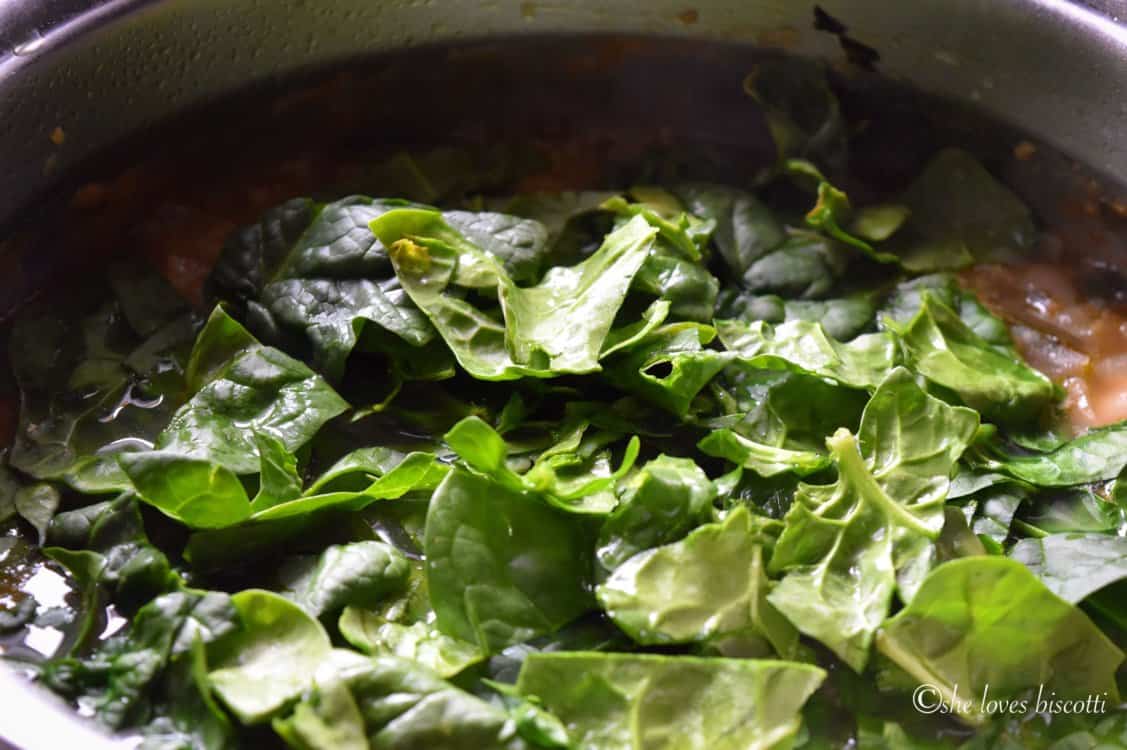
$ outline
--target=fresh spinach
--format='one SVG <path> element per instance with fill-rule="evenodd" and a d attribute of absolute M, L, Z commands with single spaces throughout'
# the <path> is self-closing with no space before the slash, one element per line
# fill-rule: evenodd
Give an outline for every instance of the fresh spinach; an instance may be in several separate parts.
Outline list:
<path fill-rule="evenodd" d="M 554 630 L 595 606 L 589 587 L 592 564 L 593 533 L 582 515 L 569 514 L 507 486 L 459 467 L 452 470 L 434 492 L 427 515 L 424 547 L 427 561 L 427 586 L 441 631 L 449 635 L 477 645 L 489 653 Z"/>
<path fill-rule="evenodd" d="M 484 380 L 513 379 L 523 376 L 546 377 L 561 373 L 582 373 L 598 370 L 598 356 L 616 313 L 658 230 L 637 216 L 607 237 L 601 248 L 583 263 L 570 268 L 556 267 L 535 287 L 519 288 L 494 258 L 444 221 L 438 212 L 399 208 L 372 222 L 372 231 L 387 244 L 401 285 L 419 308 L 427 315 L 468 373 Z M 500 315 L 481 310 L 455 294 L 453 288 L 495 290 Z"/>
<path fill-rule="evenodd" d="M 912 320 L 901 328 L 894 328 L 905 351 L 907 360 L 911 367 L 933 382 L 955 393 L 968 405 L 982 413 L 983 417 L 1005 426 L 1018 425 L 1034 421 L 1056 396 L 1056 386 L 1044 375 L 1021 362 L 1013 353 L 1000 352 L 972 331 L 955 312 L 925 292 L 920 310 Z"/>
<path fill-rule="evenodd" d="M 579 747 L 597 747 L 609 750 L 639 750 L 646 747 L 679 748 L 686 750 L 723 750 L 753 746 L 781 749 L 791 744 L 801 725 L 801 707 L 826 676 L 818 667 L 793 662 L 579 652 L 531 654 L 525 659 L 517 685 L 522 694 L 536 697 L 561 720 Z"/>
<path fill-rule="evenodd" d="M 601 606 L 619 626 L 641 644 L 662 645 L 674 643 L 716 641 L 725 639 L 758 640 L 785 659 L 795 656 L 798 632 L 766 599 L 770 585 L 766 573 L 766 565 L 780 525 L 777 521 L 752 517 L 744 505 L 733 510 L 723 522 L 701 526 L 680 541 L 644 551 L 624 561 L 596 591 Z"/>
<path fill-rule="evenodd" d="M 860 747 L 1067 748 L 1116 744 L 1123 732 L 1118 716 L 989 716 L 971 706 L 942 721 L 913 712 L 908 695 L 925 681 L 947 696 L 1029 698 L 1040 685 L 1061 695 L 1115 694 L 1127 613 L 1122 606 L 1127 498 L 1123 424 L 1072 435 L 1059 419 L 1062 390 L 1022 362 L 1009 329 L 948 271 L 970 262 L 1012 261 L 1037 238 L 1031 212 L 965 152 L 941 151 L 907 191 L 890 195 L 845 170 L 847 135 L 841 108 L 819 65 L 766 59 L 745 82 L 776 139 L 778 161 L 742 188 L 696 181 L 701 166 L 655 154 L 645 179 L 668 173 L 670 188 L 642 182 L 620 192 L 507 195 L 508 180 L 529 166 L 507 149 L 399 153 L 377 166 L 358 165 L 356 190 L 391 185 L 398 198 L 293 199 L 231 236 L 206 284 L 207 320 L 143 267 L 116 265 L 66 305 L 38 304 L 19 316 L 7 339 L 21 416 L 0 470 L 0 521 L 7 524 L 5 587 L 36 565 L 35 534 L 50 565 L 65 568 L 75 612 L 16 594 L 0 625 L 14 642 L 47 626 L 66 631 L 52 658 L 13 648 L 30 672 L 107 725 L 133 732 L 144 750 L 269 745 L 271 730 L 293 748 L 572 749 Z M 120 633 L 98 636 L 117 613 L 131 620 Z"/>
<path fill-rule="evenodd" d="M 961 559 L 940 565 L 924 580 L 912 602 L 882 627 L 877 640 L 878 651 L 919 684 L 933 685 L 964 719 L 979 724 L 987 720 L 989 708 L 982 700 L 953 701 L 956 684 L 968 696 L 982 696 L 984 689 L 1001 701 L 1036 692 L 1040 688 L 1073 697 L 1104 694 L 1112 704 L 1119 699 L 1114 674 L 1124 655 L 1079 609 L 1057 597 L 1023 565 L 1015 561 L 993 556 Z"/>
<path fill-rule="evenodd" d="M 728 350 L 737 353 L 747 365 L 766 369 L 787 370 L 834 380 L 844 385 L 860 388 L 875 388 L 899 361 L 895 339 L 886 333 L 866 334 L 844 344 L 829 338 L 819 324 L 805 321 L 796 321 L 775 326 L 760 322 L 749 324 L 729 320 L 716 323 L 720 339 Z"/>
<path fill-rule="evenodd" d="M 943 507 L 952 468 L 978 428 L 978 415 L 970 409 L 950 406 L 922 391 L 907 370 L 897 368 L 877 388 L 863 414 L 858 435 L 841 428 L 826 443 L 839 474 L 837 482 L 826 485 L 800 485 L 771 560 L 771 569 L 785 575 L 767 599 L 804 633 L 819 640 L 858 672 L 866 665 L 873 636 L 889 612 L 894 591 L 899 590 L 902 600 L 910 601 L 933 562 L 934 543 L 943 527 Z"/>

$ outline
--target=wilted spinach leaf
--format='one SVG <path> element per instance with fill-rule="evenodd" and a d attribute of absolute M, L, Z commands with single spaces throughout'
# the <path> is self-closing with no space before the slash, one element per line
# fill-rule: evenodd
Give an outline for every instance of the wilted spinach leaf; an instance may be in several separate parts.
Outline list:
<path fill-rule="evenodd" d="M 1006 187 L 1000 183 L 970 154 L 960 149 L 951 148 L 938 152 L 900 199 L 912 212 L 902 231 L 895 239 L 892 247 L 900 257 L 902 266 L 911 271 L 922 272 L 959 268 L 975 262 L 993 262 L 1015 260 L 1032 247 L 1036 237 L 1036 229 L 1030 209 Z"/>
<path fill-rule="evenodd" d="M 152 707 L 148 705 L 156 682 L 173 663 L 190 658 L 194 644 L 212 642 L 235 629 L 235 612 L 227 594 L 186 590 L 166 594 L 155 599 L 137 612 L 128 630 L 100 644 L 91 656 L 81 659 L 71 658 L 57 659 L 46 663 L 42 674 L 44 681 L 88 710 L 102 723 L 115 729 L 131 724 L 146 724 Z"/>

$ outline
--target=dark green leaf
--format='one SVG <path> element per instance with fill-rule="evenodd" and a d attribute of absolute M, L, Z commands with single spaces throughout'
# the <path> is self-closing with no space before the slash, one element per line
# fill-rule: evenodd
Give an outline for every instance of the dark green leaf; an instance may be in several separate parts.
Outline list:
<path fill-rule="evenodd" d="M 773 293 L 796 298 L 817 298 L 827 294 L 844 271 L 847 264 L 847 256 L 841 248 L 831 240 L 812 232 L 792 231 L 782 245 L 751 263 L 742 276 L 742 283 L 750 291 L 756 293 Z"/>
<path fill-rule="evenodd" d="M 775 324 L 793 321 L 806 321 L 820 323 L 828 335 L 840 341 L 848 341 L 871 327 L 877 310 L 870 295 L 862 295 L 826 300 L 786 300 L 774 295 L 751 295 L 727 291 L 720 294 L 717 306 L 717 317 L 721 319 L 735 319 L 747 323 L 758 321 Z"/>
<path fill-rule="evenodd" d="M 338 613 L 347 606 L 367 607 L 378 603 L 382 598 L 404 586 L 409 572 L 409 564 L 403 554 L 390 545 L 377 541 L 363 541 L 342 545 L 330 545 L 319 556 L 294 560 L 290 565 L 283 567 L 280 573 L 284 593 L 314 616 L 321 618 Z"/>
<path fill-rule="evenodd" d="M 692 460 L 660 456 L 645 465 L 629 482 L 624 490 L 620 504 L 603 523 L 598 538 L 596 553 L 599 564 L 607 571 L 612 571 L 639 552 L 678 540 L 700 523 L 709 519 L 716 491 L 702 470 Z"/>
<path fill-rule="evenodd" d="M 702 183 L 688 183 L 675 188 L 674 192 L 685 204 L 689 212 L 696 216 L 715 222 L 713 240 L 735 278 L 742 277 L 753 262 L 781 244 L 785 238 L 783 229 L 770 210 L 749 193 L 722 185 Z"/>
<path fill-rule="evenodd" d="M 249 474 L 259 470 L 259 459 L 254 433 L 265 433 L 277 439 L 290 451 L 295 451 L 307 442 L 325 422 L 344 411 L 348 406 L 324 381 L 305 365 L 276 349 L 260 346 L 252 346 L 235 355 L 175 414 L 156 440 L 157 450 L 218 463 L 236 474 Z"/>
<path fill-rule="evenodd" d="M 974 463 L 990 471 L 1001 472 L 1018 479 L 1042 487 L 1064 487 L 1114 479 L 1127 465 L 1127 421 L 1105 427 L 1092 429 L 1051 452 L 1039 455 L 1013 455 L 1006 452 L 995 443 L 976 445 L 973 455 Z"/>
<path fill-rule="evenodd" d="M 45 667 L 44 678 L 53 688 L 67 695 L 94 713 L 100 722 L 115 729 L 144 719 L 144 706 L 150 698 L 150 688 L 173 661 L 190 658 L 194 643 L 210 643 L 234 631 L 235 612 L 226 594 L 185 590 L 158 597 L 137 612 L 127 631 L 104 642 L 86 659 L 61 659 L 52 661 Z"/>
<path fill-rule="evenodd" d="M 555 629 L 593 607 L 589 588 L 592 536 L 581 516 L 570 515 L 488 479 L 455 467 L 435 491 L 427 515 L 425 541 L 428 587 L 439 625 L 443 633 L 475 644 L 489 653 Z"/>
<path fill-rule="evenodd" d="M 959 149 L 950 148 L 939 152 L 900 199 L 911 211 L 910 217 L 894 246 L 903 266 L 910 271 L 921 272 L 958 268 L 977 262 L 1017 261 L 1035 242 L 1037 234 L 1030 209 L 1006 187 L 996 180 L 973 156 Z"/>
<path fill-rule="evenodd" d="M 788 57 L 765 61 L 757 65 L 744 82 L 744 89 L 762 108 L 769 129 L 776 146 L 779 161 L 791 156 L 816 157 L 835 164 L 843 160 L 846 144 L 847 128 L 836 97 L 828 85 L 825 69 L 821 63 L 813 60 L 795 57 Z"/>
<path fill-rule="evenodd" d="M 387 656 L 356 662 L 336 671 L 323 669 L 318 674 L 312 690 L 296 707 L 291 717 L 275 722 L 274 727 L 292 746 L 309 750 L 364 750 L 371 747 L 389 750 L 527 750 L 528 746 L 520 737 L 513 722 L 506 711 L 458 689 L 427 670 L 403 659 Z"/>

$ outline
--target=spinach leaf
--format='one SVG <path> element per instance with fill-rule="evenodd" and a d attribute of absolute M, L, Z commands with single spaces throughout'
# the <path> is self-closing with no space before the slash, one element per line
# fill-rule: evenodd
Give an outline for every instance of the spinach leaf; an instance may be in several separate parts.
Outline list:
<path fill-rule="evenodd" d="M 374 221 L 371 228 L 391 249 L 391 258 L 404 289 L 435 326 L 464 369 L 477 378 L 488 380 L 513 379 L 526 375 L 548 377 L 561 373 L 581 373 L 598 370 L 598 354 L 632 280 L 645 259 L 657 230 L 638 217 L 608 235 L 599 251 L 575 267 L 555 267 L 534 287 L 519 288 L 491 256 L 450 227 L 437 212 L 398 208 Z M 452 286 L 496 292 L 504 322 L 455 295 Z"/>
<path fill-rule="evenodd" d="M 682 211 L 676 198 L 662 190 L 655 189 L 660 194 L 659 198 L 672 203 L 672 210 L 665 210 L 669 206 L 657 206 L 646 202 L 630 203 L 619 195 L 605 201 L 600 208 L 613 213 L 624 219 L 640 216 L 644 218 L 647 224 L 657 228 L 659 236 L 663 243 L 687 260 L 695 262 L 702 258 L 697 238 L 691 233 L 694 218 Z M 707 240 L 707 235 L 699 238 L 702 242 Z"/>
<path fill-rule="evenodd" d="M 251 514 L 250 500 L 239 478 L 226 467 L 204 459 L 190 458 L 171 451 L 151 451 L 120 456 L 119 461 L 140 497 L 170 517 L 194 528 L 223 528 L 247 519 Z"/>
<path fill-rule="evenodd" d="M 609 456 L 597 450 L 608 438 L 615 439 L 617 435 L 596 437 L 585 445 L 586 421 L 575 423 L 565 432 L 561 441 L 543 452 L 525 475 L 519 475 L 507 466 L 509 448 L 499 434 L 478 417 L 467 417 L 454 426 L 445 436 L 446 444 L 460 456 L 467 466 L 517 493 L 535 493 L 557 507 L 570 512 L 606 514 L 616 503 L 612 490 L 616 482 L 630 470 L 638 453 L 639 441 L 634 437 L 628 445 L 619 468 L 612 471 Z"/>
<path fill-rule="evenodd" d="M 476 645 L 444 634 L 438 627 L 427 588 L 425 561 L 412 558 L 406 585 L 395 596 L 387 598 L 377 606 L 366 609 L 347 607 L 337 623 L 343 637 L 357 649 L 373 656 L 391 655 L 414 661 L 443 677 L 452 677 L 486 657 Z"/>
<path fill-rule="evenodd" d="M 932 685 L 950 702 L 957 684 L 966 696 L 980 696 L 989 684 L 989 694 L 1003 701 L 1042 688 L 1063 697 L 1107 694 L 1111 703 L 1119 700 L 1114 674 L 1124 656 L 1079 609 L 1055 596 L 1022 563 L 999 557 L 973 557 L 941 564 L 924 580 L 912 602 L 883 626 L 876 641 L 879 651 L 920 684 Z M 983 706 L 974 699 L 954 702 L 954 710 L 970 723 L 984 722 Z"/>
<path fill-rule="evenodd" d="M 293 500 L 277 504 L 253 513 L 249 520 L 254 523 L 271 522 L 307 517 L 316 512 L 329 509 L 356 511 L 364 508 L 376 501 L 399 498 L 410 492 L 435 489 L 447 472 L 447 466 L 436 460 L 433 454 L 421 452 L 411 452 L 385 474 L 372 481 L 366 488 L 357 491 L 347 490 L 319 493 L 313 490 Z"/>
<path fill-rule="evenodd" d="M 785 238 L 783 229 L 770 210 L 751 193 L 718 184 L 700 183 L 685 183 L 674 188 L 674 192 L 686 206 L 691 214 L 714 223 L 713 241 L 733 275 L 739 279 L 753 262 L 781 244 Z"/>
<path fill-rule="evenodd" d="M 402 553 L 393 547 L 380 541 L 361 541 L 348 544 L 327 546 L 320 555 L 295 559 L 281 569 L 282 592 L 315 617 L 322 618 L 338 613 L 347 606 L 370 606 L 404 586 L 410 570 L 408 562 Z"/>
<path fill-rule="evenodd" d="M 483 683 L 497 692 L 503 704 L 516 724 L 517 731 L 534 746 L 564 750 L 571 748 L 571 742 L 567 730 L 559 719 L 543 708 L 539 700 L 534 697 L 526 697 L 521 695 L 514 685 L 507 684 L 485 679 Z"/>
<path fill-rule="evenodd" d="M 1018 509 L 1028 496 L 1028 491 L 1019 485 L 1007 483 L 986 488 L 975 493 L 963 502 L 964 512 L 975 534 L 990 540 L 995 551 L 1000 551 L 1003 543 L 1010 535 L 1012 523 Z"/>
<path fill-rule="evenodd" d="M 260 461 L 259 489 L 250 505 L 251 512 L 255 512 L 298 498 L 302 493 L 302 480 L 298 472 L 297 459 L 280 440 L 266 433 L 256 433 L 255 437 Z"/>
<path fill-rule="evenodd" d="M 793 472 L 801 476 L 812 474 L 830 465 L 831 461 L 827 455 L 818 452 L 793 450 L 756 442 L 748 439 L 730 430 L 723 429 L 714 431 L 700 441 L 697 447 L 705 454 L 722 458 L 743 467 L 751 470 L 764 477 L 771 477 L 784 472 Z"/>
<path fill-rule="evenodd" d="M 847 137 L 847 127 L 837 99 L 828 83 L 825 69 L 819 61 L 792 57 L 767 60 L 758 64 L 744 81 L 744 90 L 761 106 L 769 130 L 778 152 L 778 162 L 792 156 L 816 158 L 837 165 L 844 159 Z"/>
<path fill-rule="evenodd" d="M 1127 521 L 1127 515 L 1121 507 L 1107 501 L 1088 487 L 1080 487 L 1061 490 L 1046 490 L 1031 496 L 1019 509 L 1017 517 L 1023 531 L 1035 536 L 1044 534 L 1097 532 L 1118 533 Z"/>
<path fill-rule="evenodd" d="M 295 708 L 292 716 L 274 722 L 274 727 L 291 746 L 316 750 L 361 750 L 372 747 L 400 750 L 419 748 L 440 750 L 525 750 L 529 747 L 519 735 L 507 712 L 451 685 L 427 670 L 407 660 L 387 656 L 356 662 L 343 669 L 319 671 L 310 693 Z"/>
<path fill-rule="evenodd" d="M 677 458 L 662 455 L 648 462 L 627 484 L 618 507 L 605 519 L 599 532 L 596 553 L 599 564 L 607 571 L 612 571 L 639 552 L 678 540 L 699 523 L 709 519 L 716 490 L 702 470 L 691 459 Z"/>
<path fill-rule="evenodd" d="M 207 680 L 206 651 L 204 641 L 197 638 L 193 643 L 190 653 L 170 666 L 165 672 L 163 690 L 153 712 L 157 717 L 142 728 L 143 737 L 138 750 L 184 750 L 188 748 L 203 750 L 226 750 L 237 746 L 231 721 L 212 695 Z"/>
<path fill-rule="evenodd" d="M 1013 353 L 1002 353 L 972 331 L 955 312 L 925 292 L 919 313 L 904 327 L 893 327 L 902 342 L 909 365 L 932 381 L 956 393 L 965 403 L 981 412 L 984 418 L 1006 425 L 1029 423 L 1056 398 L 1057 389 L 1047 377 L 1026 365 Z"/>
<path fill-rule="evenodd" d="M 250 474 L 261 468 L 254 433 L 263 433 L 278 439 L 291 453 L 305 444 L 323 424 L 347 409 L 347 404 L 318 376 L 304 364 L 274 348 L 253 344 L 239 350 L 221 367 L 214 367 L 211 349 L 215 346 L 223 350 L 231 340 L 245 345 L 249 337 L 238 333 L 212 338 L 208 331 L 220 328 L 230 331 L 238 324 L 224 320 L 223 310 L 217 307 L 193 355 L 197 373 L 206 372 L 212 377 L 172 417 L 154 443 L 157 450 L 210 461 L 223 466 L 236 474 Z"/>
<path fill-rule="evenodd" d="M 43 482 L 25 484 L 0 459 L 0 524 L 5 522 L 17 515 L 33 527 L 38 534 L 38 541 L 41 546 L 45 542 L 48 527 L 61 502 L 61 495 L 57 488 L 49 483 Z"/>
<path fill-rule="evenodd" d="M 1040 487 L 1066 487 L 1113 479 L 1127 466 L 1127 421 L 1105 427 L 1092 429 L 1048 453 L 1013 455 L 1004 451 L 996 441 L 976 444 L 971 456 L 972 462 L 984 469 L 1002 473 Z"/>
<path fill-rule="evenodd" d="M 765 567 L 780 523 L 752 516 L 743 505 L 730 513 L 723 522 L 701 526 L 680 541 L 644 551 L 623 562 L 597 590 L 599 602 L 613 620 L 638 643 L 655 645 L 719 640 L 735 636 L 764 642 L 763 653 L 773 650 L 784 658 L 793 658 L 799 633 L 766 599 L 769 588 Z"/>
<path fill-rule="evenodd" d="M 950 406 L 919 389 L 909 372 L 899 367 L 879 386 L 864 411 L 857 436 L 842 428 L 826 441 L 840 477 L 830 485 L 801 484 L 785 520 L 785 526 L 770 563 L 772 570 L 786 573 L 767 599 L 804 633 L 821 641 L 856 670 L 864 669 L 873 635 L 889 612 L 893 591 L 898 588 L 902 599 L 909 602 L 933 562 L 933 544 L 943 527 L 943 506 L 953 466 L 979 427 L 977 414 L 967 408 Z"/>
<path fill-rule="evenodd" d="M 786 240 L 778 247 L 750 264 L 741 278 L 743 286 L 753 293 L 775 293 L 789 297 L 806 299 L 822 297 L 831 290 L 839 277 L 844 273 L 848 260 L 845 251 L 834 241 L 813 232 L 791 230 Z"/>
<path fill-rule="evenodd" d="M 782 164 L 786 172 L 816 185 L 817 202 L 804 217 L 806 225 L 843 244 L 853 247 L 878 263 L 895 263 L 898 259 L 896 255 L 878 251 L 869 242 L 846 231 L 843 227 L 853 217 L 853 211 L 846 193 L 833 186 L 812 163 L 804 160 L 788 159 Z M 892 234 L 906 217 L 906 211 L 897 211 L 887 207 L 882 213 L 885 220 L 875 233 L 886 236 Z M 876 215 L 862 217 L 861 229 L 868 229 Z"/>
<path fill-rule="evenodd" d="M 844 344 L 829 338 L 819 324 L 800 320 L 775 326 L 760 322 L 749 324 L 728 320 L 715 323 L 721 341 L 727 349 L 739 355 L 746 364 L 759 368 L 791 371 L 831 379 L 847 386 L 870 389 L 876 387 L 897 363 L 898 357 L 895 340 L 886 333 L 866 334 Z"/>
<path fill-rule="evenodd" d="M 902 266 L 910 271 L 921 272 L 958 268 L 977 262 L 1015 261 L 1033 247 L 1037 234 L 1031 211 L 1022 201 L 996 179 L 970 154 L 959 149 L 949 148 L 937 153 L 900 199 L 911 211 L 910 217 L 894 241 L 893 248 L 900 257 Z"/>
<path fill-rule="evenodd" d="M 589 429 L 587 422 L 580 422 L 571 429 L 560 442 L 541 453 L 527 473 L 522 476 L 525 485 L 545 495 L 558 507 L 574 512 L 606 514 L 617 505 L 614 488 L 632 470 L 640 448 L 640 441 L 636 436 L 631 438 L 624 449 L 618 468 L 613 467 L 613 457 L 609 449 L 604 446 L 618 439 L 619 433 Z"/>
<path fill-rule="evenodd" d="M 48 529 L 46 554 L 72 570 L 84 585 L 84 629 L 77 637 L 75 646 L 81 646 L 95 609 L 99 606 L 101 592 L 105 592 L 121 611 L 133 611 L 156 595 L 176 587 L 179 581 L 164 553 L 150 542 L 145 530 L 135 496 L 127 493 L 115 499 L 56 514 Z"/>
<path fill-rule="evenodd" d="M 709 322 L 712 318 L 719 289 L 719 281 L 702 266 L 697 263 L 668 253 L 660 246 L 654 247 L 634 278 L 632 289 L 655 296 L 670 303 L 669 314 L 678 319 Z"/>
<path fill-rule="evenodd" d="M 1009 556 L 1025 565 L 1055 594 L 1069 603 L 1078 604 L 1089 596 L 1127 576 L 1127 540 L 1121 537 L 1097 533 L 1064 533 L 1020 540 L 1010 549 Z"/>
<path fill-rule="evenodd" d="M 273 341 L 282 341 L 285 330 L 303 331 L 311 346 L 315 363 L 335 380 L 342 374 L 345 360 L 356 344 L 363 320 L 373 322 L 417 347 L 434 337 L 430 326 L 395 283 L 385 247 L 368 230 L 368 223 L 402 201 L 377 201 L 362 196 L 351 196 L 322 206 L 300 198 L 269 211 L 259 222 L 236 233 L 226 245 L 209 281 L 210 297 L 232 301 L 256 331 Z"/>
<path fill-rule="evenodd" d="M 654 329 L 607 360 L 606 378 L 620 389 L 636 395 L 679 416 L 687 415 L 696 396 L 733 358 L 731 354 L 705 348 L 716 335 L 712 327 L 686 322 L 667 324 Z"/>
<path fill-rule="evenodd" d="M 571 515 L 499 483 L 459 467 L 452 470 L 435 491 L 427 513 L 424 548 L 427 562 L 427 585 L 440 629 L 446 634 L 477 645 L 489 653 L 553 630 L 590 609 L 594 605 L 588 588 L 591 567 L 592 534 L 582 516 Z"/>
<path fill-rule="evenodd" d="M 921 310 L 926 296 L 957 312 L 962 321 L 978 336 L 990 344 L 1009 353 L 1013 351 L 1013 342 L 1006 323 L 988 311 L 979 301 L 975 295 L 961 288 L 954 275 L 947 273 L 937 273 L 918 277 L 899 283 L 892 291 L 878 315 L 878 319 L 886 327 L 885 318 L 890 319 L 895 325 L 904 326 L 911 322 Z"/>
<path fill-rule="evenodd" d="M 117 467 L 115 453 L 149 447 L 148 441 L 155 437 L 176 405 L 182 336 L 165 337 L 162 328 L 147 341 L 128 327 L 116 302 L 108 302 L 82 315 L 70 316 L 53 312 L 37 315 L 29 311 L 14 322 L 9 343 L 9 356 L 20 393 L 20 421 L 8 459 L 11 466 L 35 478 L 61 480 L 81 491 L 96 493 L 117 491 L 129 485 Z M 164 381 L 158 389 L 155 379 L 162 371 Z M 186 324 L 178 332 L 190 336 L 190 326 Z M 133 354 L 143 351 L 146 356 L 133 359 Z"/>
<path fill-rule="evenodd" d="M 868 397 L 864 392 L 835 384 L 824 379 L 794 372 L 760 369 L 737 360 L 710 384 L 713 396 L 717 403 L 718 415 L 710 417 L 702 423 L 712 430 L 730 430 L 756 443 L 812 453 L 821 453 L 824 449 L 825 437 L 841 426 L 855 430 Z"/>
<path fill-rule="evenodd" d="M 536 283 L 542 275 L 542 265 L 548 241 L 548 230 L 538 221 L 500 213 L 485 212 L 448 211 L 441 214 L 446 223 L 475 245 L 498 259 L 512 280 L 519 284 Z"/>
<path fill-rule="evenodd" d="M 550 244 L 554 245 L 559 241 L 570 223 L 584 215 L 599 211 L 601 206 L 608 200 L 616 196 L 615 192 L 591 191 L 566 191 L 557 193 L 521 193 L 503 201 L 499 209 L 505 213 L 530 219 L 538 222 L 547 229 Z"/>
<path fill-rule="evenodd" d="M 347 641 L 355 647 L 374 656 L 394 656 L 414 662 L 445 678 L 453 677 L 468 667 L 482 660 L 483 656 L 475 645 L 443 634 L 431 623 L 418 621 L 408 624 L 388 620 L 379 613 L 350 606 L 345 609 L 339 621 L 339 629 Z"/>
<path fill-rule="evenodd" d="M 210 643 L 234 630 L 235 613 L 228 596 L 222 593 L 185 590 L 162 595 L 137 611 L 127 631 L 106 640 L 86 659 L 65 658 L 53 660 L 44 667 L 41 678 L 54 689 L 75 700 L 106 726 L 117 729 L 129 724 L 145 723 L 152 687 L 175 660 L 187 658 L 195 643 Z"/>
<path fill-rule="evenodd" d="M 365 487 L 375 479 L 388 473 L 404 460 L 407 454 L 401 451 L 384 446 L 371 446 L 353 450 L 343 456 L 313 481 L 307 490 L 308 494 L 318 494 L 330 489 L 356 489 L 350 480 L 359 480 Z"/>
<path fill-rule="evenodd" d="M 533 653 L 526 658 L 516 687 L 523 695 L 535 696 L 564 723 L 576 746 L 616 750 L 639 750 L 646 748 L 689 750 L 733 750 L 750 746 L 781 750 L 791 744 L 801 725 L 801 707 L 825 677 L 825 672 L 814 666 L 791 662 L 585 652 Z"/>
<path fill-rule="evenodd" d="M 397 336 L 413 347 L 422 347 L 432 340 L 434 332 L 426 319 L 412 303 L 395 278 L 378 281 L 366 279 L 341 280 L 335 279 L 286 279 L 272 282 L 264 288 L 259 299 L 260 309 L 269 311 L 272 324 L 304 331 L 314 352 L 313 364 L 331 379 L 338 380 L 343 376 L 346 360 L 358 342 L 362 325 L 365 321 L 374 323 Z M 256 329 L 263 329 L 265 324 L 256 319 Z"/>
<path fill-rule="evenodd" d="M 840 341 L 848 341 L 870 328 L 876 314 L 876 309 L 871 295 L 863 294 L 834 299 L 820 300 L 786 300 L 775 295 L 750 295 L 732 290 L 724 290 L 719 296 L 717 306 L 717 317 L 721 319 L 733 319 L 748 323 L 759 321 L 775 324 L 798 320 L 821 324 L 828 335 Z"/>
<path fill-rule="evenodd" d="M 311 682 L 317 669 L 326 665 L 346 664 L 362 658 L 353 653 L 334 650 L 326 633 L 314 617 L 285 597 L 265 590 L 248 589 L 232 595 L 230 600 L 238 615 L 240 627 L 208 645 L 209 684 L 225 705 L 245 724 L 260 723 L 281 711 L 300 696 Z"/>

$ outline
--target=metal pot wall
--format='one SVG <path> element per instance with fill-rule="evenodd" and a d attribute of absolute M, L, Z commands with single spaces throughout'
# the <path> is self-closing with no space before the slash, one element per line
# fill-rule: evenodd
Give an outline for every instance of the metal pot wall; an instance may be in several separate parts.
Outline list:
<path fill-rule="evenodd" d="M 761 43 L 775 41 L 784 29 L 790 51 L 838 60 L 843 54 L 839 37 L 812 29 L 813 5 L 791 0 L 561 0 L 542 4 L 534 0 L 118 0 L 100 2 L 46 1 L 0 4 L 0 227 L 10 223 L 50 188 L 107 147 L 181 112 L 247 87 L 405 47 L 538 34 L 617 33 Z M 846 24 L 850 37 L 879 52 L 880 73 L 949 99 L 974 105 L 1112 179 L 1127 172 L 1127 31 L 1111 15 L 1118 2 L 1096 10 L 1060 0 L 823 0 L 822 9 Z M 102 747 L 110 744 L 60 704 L 6 670 L 0 670 L 0 735 L 20 748 Z"/>

